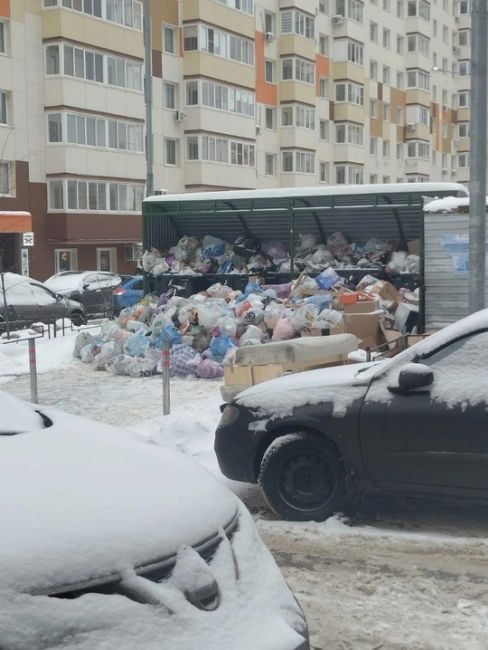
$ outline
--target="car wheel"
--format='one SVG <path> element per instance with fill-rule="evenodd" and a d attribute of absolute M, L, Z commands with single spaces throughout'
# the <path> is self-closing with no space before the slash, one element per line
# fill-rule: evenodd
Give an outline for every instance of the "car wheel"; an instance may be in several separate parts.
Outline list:
<path fill-rule="evenodd" d="M 77 327 L 86 324 L 87 320 L 85 315 L 81 312 L 74 312 L 70 314 L 70 319 L 73 325 Z"/>
<path fill-rule="evenodd" d="M 303 521 L 308 520 L 323 521 L 340 508 L 345 496 L 345 471 L 337 452 L 327 440 L 319 436 L 304 432 L 285 434 L 273 441 L 266 451 L 261 463 L 258 480 L 269 506 L 282 518 Z"/>

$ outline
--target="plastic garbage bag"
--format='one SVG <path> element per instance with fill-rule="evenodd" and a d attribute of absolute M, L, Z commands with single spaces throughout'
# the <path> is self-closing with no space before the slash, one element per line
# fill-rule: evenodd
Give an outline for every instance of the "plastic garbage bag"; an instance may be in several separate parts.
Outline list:
<path fill-rule="evenodd" d="M 198 241 L 195 237 L 185 236 L 180 239 L 175 247 L 173 247 L 172 251 L 176 259 L 180 261 L 188 262 L 192 260 L 195 252 L 199 245 Z"/>
<path fill-rule="evenodd" d="M 269 285 L 263 285 L 262 289 L 265 292 L 269 290 L 273 290 L 277 298 L 283 299 L 287 299 L 291 292 L 292 285 L 291 281 L 286 283 Z"/>
<path fill-rule="evenodd" d="M 81 358 L 81 350 L 85 347 L 95 342 L 95 337 L 88 332 L 82 331 L 77 335 L 75 339 L 75 343 L 73 351 L 73 357 L 77 358 Z"/>
<path fill-rule="evenodd" d="M 342 232 L 336 232 L 327 237 L 327 247 L 332 254 L 339 260 L 346 256 L 351 255 L 352 250 L 350 246 Z"/>
<path fill-rule="evenodd" d="M 264 320 L 264 308 L 256 308 L 252 307 L 241 315 L 240 320 L 242 322 L 245 324 L 250 324 L 257 325 L 261 324 Z"/>
<path fill-rule="evenodd" d="M 218 257 L 224 253 L 226 246 L 226 242 L 219 238 L 215 237 L 211 235 L 206 235 L 203 239 L 202 245 L 203 247 L 203 255 L 204 259 L 213 259 Z"/>
<path fill-rule="evenodd" d="M 329 289 L 333 286 L 340 280 L 340 276 L 331 268 L 328 268 L 323 271 L 315 278 L 317 285 L 320 289 L 325 290 Z"/>
<path fill-rule="evenodd" d="M 224 314 L 224 311 L 222 307 L 214 302 L 207 301 L 209 302 L 197 306 L 198 316 L 198 321 L 200 325 L 210 330 L 216 327 L 219 320 Z"/>
<path fill-rule="evenodd" d="M 264 323 L 267 329 L 273 330 L 283 311 L 284 307 L 281 303 L 272 303 L 267 305 L 264 311 Z"/>
<path fill-rule="evenodd" d="M 413 254 L 407 256 L 405 260 L 405 269 L 407 273 L 416 274 L 420 273 L 420 256 Z"/>
<path fill-rule="evenodd" d="M 154 373 L 156 369 L 156 365 L 154 361 L 150 359 L 146 358 L 132 358 L 128 365 L 129 375 L 132 377 L 143 377 L 150 376 Z"/>
<path fill-rule="evenodd" d="M 298 233 L 298 245 L 296 249 L 297 254 L 301 255 L 305 255 L 310 253 L 314 249 L 316 245 L 316 238 L 314 234 L 308 233 Z"/>
<path fill-rule="evenodd" d="M 272 259 L 274 263 L 285 260 L 287 257 L 287 250 L 286 246 L 283 242 L 279 241 L 267 241 L 262 246 L 262 252 Z"/>
<path fill-rule="evenodd" d="M 212 298 L 225 299 L 226 301 L 233 292 L 232 288 L 227 285 L 223 285 L 220 283 L 215 283 L 208 288 L 207 291 L 208 296 Z"/>
<path fill-rule="evenodd" d="M 305 299 L 305 303 L 315 305 L 318 307 L 319 313 L 324 309 L 329 307 L 332 302 L 332 296 L 325 294 L 318 294 L 309 297 Z"/>
<path fill-rule="evenodd" d="M 160 253 L 156 248 L 151 248 L 148 252 L 148 250 L 144 251 L 142 258 L 142 266 L 145 272 L 151 272 L 156 263 L 161 257 Z"/>
<path fill-rule="evenodd" d="M 254 325 L 249 325 L 246 330 L 241 336 L 239 340 L 239 347 L 243 347 L 249 345 L 260 344 L 265 337 L 264 332 L 258 327 Z"/>
<path fill-rule="evenodd" d="M 152 266 L 151 272 L 154 277 L 164 274 L 168 272 L 170 268 L 168 264 L 165 259 L 161 258 L 156 261 L 156 262 L 153 267 Z"/>
<path fill-rule="evenodd" d="M 405 272 L 406 260 L 409 255 L 407 251 L 398 251 L 393 253 L 390 260 L 386 266 L 384 270 L 388 273 L 400 273 Z"/>
<path fill-rule="evenodd" d="M 330 309 L 324 309 L 319 315 L 316 321 L 316 326 L 320 329 L 331 329 L 335 327 L 339 326 L 343 324 L 343 318 L 340 312 Z"/>
<path fill-rule="evenodd" d="M 129 368 L 133 358 L 124 354 L 121 354 L 112 358 L 110 362 L 106 364 L 106 368 L 111 374 L 116 375 L 129 375 Z"/>
<path fill-rule="evenodd" d="M 236 347 L 235 341 L 232 337 L 228 336 L 216 336 L 218 337 L 213 337 L 210 343 L 209 350 L 214 360 L 222 361 L 225 356 L 227 352 L 230 348 Z"/>
<path fill-rule="evenodd" d="M 146 324 L 140 321 L 136 320 L 128 320 L 126 325 L 126 329 L 131 332 L 142 332 L 146 333 L 150 330 L 149 329 Z"/>
<path fill-rule="evenodd" d="M 113 340 L 107 342 L 102 345 L 99 353 L 94 357 L 93 361 L 93 365 L 96 370 L 105 370 L 107 365 L 114 357 L 119 355 L 123 352 L 121 344 Z"/>
<path fill-rule="evenodd" d="M 294 338 L 295 332 L 291 318 L 285 317 L 281 317 L 276 323 L 271 340 L 276 341 L 288 340 Z"/>
<path fill-rule="evenodd" d="M 319 313 L 319 309 L 314 303 L 305 303 L 295 311 L 291 318 L 294 330 L 297 332 L 301 332 L 303 330 L 314 328 Z"/>
<path fill-rule="evenodd" d="M 92 342 L 84 346 L 80 351 L 80 358 L 83 363 L 91 363 L 94 359 L 96 355 L 100 352 L 101 347 L 99 344 Z"/>
<path fill-rule="evenodd" d="M 388 252 L 390 251 L 390 245 L 386 241 L 375 238 L 372 238 L 366 242 L 364 248 L 364 252 L 367 257 L 371 260 L 377 261 L 382 257 Z"/>
<path fill-rule="evenodd" d="M 237 326 L 235 318 L 231 316 L 224 316 L 218 320 L 217 325 L 220 335 L 225 336 L 236 337 Z"/>
<path fill-rule="evenodd" d="M 193 348 L 182 343 L 173 345 L 170 352 L 170 372 L 171 376 L 182 376 L 193 375 L 195 367 L 192 363 L 197 353 Z"/>
<path fill-rule="evenodd" d="M 153 335 L 151 338 L 150 342 L 152 346 L 161 350 L 166 343 L 170 347 L 176 344 L 180 344 L 182 340 L 181 335 L 175 327 L 171 324 L 167 322 L 162 328 L 157 336 Z"/>
<path fill-rule="evenodd" d="M 124 350 L 126 354 L 132 357 L 143 357 L 146 347 L 150 344 L 150 339 L 145 332 L 141 331 L 134 334 L 128 338 L 124 346 Z"/>
<path fill-rule="evenodd" d="M 211 379 L 219 378 L 223 376 L 224 372 L 222 364 L 214 360 L 210 359 L 202 359 L 195 367 L 195 375 L 202 378 Z"/>
<path fill-rule="evenodd" d="M 208 349 L 210 342 L 212 338 L 211 334 L 201 327 L 192 327 L 190 331 L 192 335 L 192 346 L 197 352 L 201 353 Z"/>

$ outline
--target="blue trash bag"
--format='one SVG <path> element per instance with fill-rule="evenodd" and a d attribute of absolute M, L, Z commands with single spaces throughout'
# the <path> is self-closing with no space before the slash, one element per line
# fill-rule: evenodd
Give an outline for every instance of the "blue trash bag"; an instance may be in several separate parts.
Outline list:
<path fill-rule="evenodd" d="M 333 269 L 329 267 L 320 273 L 315 279 L 319 288 L 325 290 L 329 289 L 341 278 Z"/>
<path fill-rule="evenodd" d="M 151 337 L 151 345 L 161 350 L 166 342 L 170 347 L 176 344 L 180 344 L 182 340 L 181 336 L 177 329 L 171 324 L 166 324 L 162 329 L 160 334 L 156 337 Z"/>
<path fill-rule="evenodd" d="M 143 331 L 139 331 L 129 337 L 126 342 L 124 346 L 124 350 L 126 354 L 132 357 L 144 357 L 145 350 L 150 345 L 150 339 Z"/>
<path fill-rule="evenodd" d="M 213 338 L 210 344 L 209 349 L 211 353 L 214 360 L 221 361 L 229 349 L 237 347 L 235 343 L 235 339 L 229 336 L 218 336 Z"/>
<path fill-rule="evenodd" d="M 246 299 L 249 295 L 253 293 L 255 294 L 259 294 L 263 293 L 263 289 L 260 283 L 255 281 L 248 281 L 243 294 L 242 294 L 237 298 L 236 302 L 241 302 Z"/>
<path fill-rule="evenodd" d="M 329 308 L 332 301 L 332 297 L 328 295 L 323 295 L 317 294 L 306 298 L 304 302 L 308 304 L 312 304 L 317 306 L 320 312 L 325 309 Z"/>

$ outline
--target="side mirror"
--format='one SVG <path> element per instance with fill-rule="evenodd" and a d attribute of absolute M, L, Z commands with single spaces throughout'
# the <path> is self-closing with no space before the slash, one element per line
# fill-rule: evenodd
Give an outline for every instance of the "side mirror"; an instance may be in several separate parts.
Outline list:
<path fill-rule="evenodd" d="M 396 386 L 389 387 L 390 392 L 403 393 L 408 392 L 420 388 L 431 386 L 434 380 L 434 375 L 430 367 L 423 364 L 409 363 L 402 367 L 398 376 L 398 385 Z"/>

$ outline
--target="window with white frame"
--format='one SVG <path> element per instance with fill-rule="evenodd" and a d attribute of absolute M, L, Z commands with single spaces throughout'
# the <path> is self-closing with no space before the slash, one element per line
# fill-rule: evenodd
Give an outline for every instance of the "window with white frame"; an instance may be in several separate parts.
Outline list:
<path fill-rule="evenodd" d="M 9 118 L 10 120 L 9 112 L 9 108 L 10 92 L 5 90 L 0 90 L 0 124 L 6 125 L 9 124 Z"/>
<path fill-rule="evenodd" d="M 329 11 L 329 5 L 328 0 L 319 0 L 319 13 L 321 13 L 327 15 L 328 15 Z"/>
<path fill-rule="evenodd" d="M 320 176 L 319 179 L 321 183 L 329 183 L 329 163 L 327 162 L 323 162 L 321 161 L 319 165 L 319 172 Z"/>
<path fill-rule="evenodd" d="M 265 128 L 269 130 L 274 130 L 276 127 L 276 110 L 272 107 L 265 107 Z"/>
<path fill-rule="evenodd" d="M 384 139 L 382 143 L 382 154 L 383 158 L 389 158 L 390 156 L 390 142 L 388 139 Z"/>
<path fill-rule="evenodd" d="M 275 68 L 275 62 L 269 59 L 265 59 L 265 81 L 269 83 L 275 83 L 276 79 Z"/>
<path fill-rule="evenodd" d="M 412 140 L 407 142 L 407 158 L 412 159 L 417 159 L 430 160 L 430 145 L 428 142 L 420 140 Z"/>
<path fill-rule="evenodd" d="M 407 33 L 407 52 L 411 53 L 413 52 L 421 54 L 427 57 L 430 56 L 430 39 L 426 36 L 420 33 Z"/>
<path fill-rule="evenodd" d="M 407 123 L 422 124 L 427 126 L 430 125 L 431 113 L 430 109 L 422 105 L 407 105 L 406 109 L 406 113 Z"/>
<path fill-rule="evenodd" d="M 171 138 L 164 138 L 164 156 L 165 164 L 171 166 L 176 166 L 178 162 L 178 140 Z"/>
<path fill-rule="evenodd" d="M 402 143 L 397 143 L 396 146 L 396 158 L 397 160 L 401 160 L 403 159 L 404 151 L 404 144 Z"/>
<path fill-rule="evenodd" d="M 396 50 L 398 54 L 403 54 L 404 52 L 404 40 L 403 36 L 397 36 L 397 41 Z"/>
<path fill-rule="evenodd" d="M 136 183 L 98 181 L 91 179 L 48 179 L 48 210 L 111 212 L 140 212 L 144 195 L 144 183 Z"/>
<path fill-rule="evenodd" d="M 396 76 L 396 85 L 397 89 L 403 89 L 404 87 L 404 73 L 400 71 L 397 71 Z"/>
<path fill-rule="evenodd" d="M 382 80 L 383 84 L 388 85 L 390 85 L 390 81 L 391 73 L 390 67 L 384 65 L 382 71 Z"/>
<path fill-rule="evenodd" d="M 469 15 L 471 14 L 472 6 L 472 0 L 458 0 L 457 9 L 457 14 L 460 15 Z"/>
<path fill-rule="evenodd" d="M 457 134 L 459 138 L 469 137 L 470 131 L 470 123 L 468 122 L 459 122 L 457 126 Z"/>
<path fill-rule="evenodd" d="M 276 174 L 276 155 L 271 153 L 265 153 L 265 175 L 268 176 L 275 176 Z"/>
<path fill-rule="evenodd" d="M 202 160 L 207 162 L 224 163 L 244 167 L 255 167 L 255 145 L 250 143 L 233 140 L 223 137 L 204 135 L 192 135 L 186 137 L 186 160 L 191 161 Z"/>
<path fill-rule="evenodd" d="M 234 9 L 250 15 L 254 15 L 254 0 L 217 0 L 217 1 Z"/>
<path fill-rule="evenodd" d="M 369 177 L 369 184 L 377 184 L 378 182 L 378 175 L 376 174 L 370 174 Z"/>
<path fill-rule="evenodd" d="M 9 161 L 2 160 L 0 163 L 0 195 L 5 196 L 10 196 L 14 194 L 13 179 L 13 172 L 14 166 L 13 162 Z"/>
<path fill-rule="evenodd" d="M 169 25 L 163 25 L 163 51 L 168 54 L 177 54 L 177 28 Z"/>
<path fill-rule="evenodd" d="M 369 28 L 369 40 L 372 42 L 377 43 L 378 41 L 378 25 L 376 22 L 370 21 Z"/>
<path fill-rule="evenodd" d="M 461 46 L 470 46 L 471 44 L 471 40 L 470 36 L 471 34 L 471 30 L 469 29 L 463 29 L 458 31 L 458 37 L 457 35 L 458 45 Z"/>
<path fill-rule="evenodd" d="M 430 21 L 430 3 L 425 0 L 408 0 L 407 5 L 407 13 L 408 17 L 414 17 L 418 16 L 426 21 Z"/>
<path fill-rule="evenodd" d="M 361 42 L 345 37 L 344 37 L 334 39 L 334 58 L 338 61 L 349 61 L 360 65 L 364 65 L 364 46 Z"/>
<path fill-rule="evenodd" d="M 276 27 L 275 22 L 276 18 L 275 14 L 268 11 L 264 11 L 264 29 L 265 33 L 272 34 L 274 35 L 276 31 Z"/>
<path fill-rule="evenodd" d="M 374 136 L 370 136 L 369 147 L 369 154 L 372 155 L 377 155 L 378 153 L 378 137 Z"/>
<path fill-rule="evenodd" d="M 391 33 L 389 29 L 385 28 L 383 28 L 382 35 L 382 42 L 383 48 L 388 49 L 392 48 L 391 47 Z"/>
<path fill-rule="evenodd" d="M 470 91 L 468 90 L 462 90 L 457 92 L 457 107 L 460 108 L 468 108 L 470 105 Z"/>
<path fill-rule="evenodd" d="M 320 98 L 325 99 L 329 98 L 328 97 L 328 79 L 322 76 L 319 80 L 319 94 Z"/>
<path fill-rule="evenodd" d="M 3 21 L 0 20 L 0 54 L 6 54 L 8 46 L 7 41 L 7 23 Z"/>
<path fill-rule="evenodd" d="M 341 102 L 350 103 L 358 105 L 364 105 L 364 86 L 353 82 L 336 82 L 335 87 L 335 98 L 336 102 L 341 103 Z"/>
<path fill-rule="evenodd" d="M 470 60 L 460 60 L 457 64 L 457 72 L 458 76 L 469 76 L 470 74 Z"/>
<path fill-rule="evenodd" d="M 105 272 L 116 272 L 116 260 L 117 262 L 116 248 L 96 248 L 97 266 L 97 270 Z"/>
<path fill-rule="evenodd" d="M 321 119 L 319 123 L 319 135 L 320 139 L 324 141 L 328 141 L 329 139 L 329 121 L 324 119 Z"/>
<path fill-rule="evenodd" d="M 375 60 L 371 59 L 370 58 L 369 65 L 369 75 L 370 79 L 376 81 L 378 78 L 378 64 Z"/>
<path fill-rule="evenodd" d="M 341 144 L 348 144 L 362 146 L 363 144 L 363 136 L 364 130 L 363 125 L 345 122 L 347 123 L 336 123 L 336 143 Z"/>
<path fill-rule="evenodd" d="M 459 168 L 465 168 L 469 167 L 470 163 L 470 156 L 469 152 L 460 152 L 457 157 L 457 164 Z"/>
<path fill-rule="evenodd" d="M 87 14 L 93 17 L 105 20 L 138 30 L 142 30 L 142 0 L 44 0 L 44 7 L 51 7 L 60 6 L 65 9 L 69 9 Z"/>
<path fill-rule="evenodd" d="M 172 83 L 166 83 L 166 81 L 163 85 L 163 91 L 164 107 L 168 109 L 173 109 L 174 111 L 177 107 L 176 94 L 176 85 Z"/>
<path fill-rule="evenodd" d="M 55 272 L 58 273 L 62 271 L 75 271 L 78 269 L 77 260 L 77 248 L 70 248 L 68 249 L 55 249 L 54 252 L 55 268 Z"/>
<path fill-rule="evenodd" d="M 315 63 L 306 59 L 298 57 L 287 57 L 282 59 L 281 62 L 282 80 L 295 80 L 310 84 L 315 84 Z"/>
<path fill-rule="evenodd" d="M 396 12 L 397 18 L 404 19 L 404 0 L 397 0 L 397 7 Z"/>
<path fill-rule="evenodd" d="M 142 91 L 143 86 L 142 73 L 142 65 L 134 61 L 118 57 L 108 56 L 107 61 L 108 84 L 133 90 Z"/>
<path fill-rule="evenodd" d="M 255 113 L 255 93 L 249 90 L 206 79 L 186 80 L 186 105 L 189 106 L 199 105 L 228 112 L 235 113 L 249 117 L 254 117 Z"/>
<path fill-rule="evenodd" d="M 297 149 L 294 150 L 282 151 L 282 172 L 291 172 L 307 174 L 315 174 L 315 154 L 314 152 Z"/>
<path fill-rule="evenodd" d="M 390 0 L 383 0 L 383 10 L 389 12 L 390 12 Z"/>
<path fill-rule="evenodd" d="M 316 108 L 301 104 L 289 104 L 282 107 L 282 127 L 293 127 L 305 128 L 313 130 L 315 129 L 315 109 Z"/>
<path fill-rule="evenodd" d="M 390 104 L 384 101 L 383 102 L 383 120 L 386 121 L 390 121 Z"/>
<path fill-rule="evenodd" d="M 346 17 L 354 21 L 359 23 L 363 23 L 364 7 L 364 3 L 360 0 L 335 0 L 335 13 L 342 16 Z"/>
<path fill-rule="evenodd" d="M 415 88 L 427 91 L 431 90 L 430 89 L 430 74 L 426 71 L 421 69 L 412 69 L 407 69 L 407 88 Z"/>
<path fill-rule="evenodd" d="M 403 126 L 404 120 L 404 111 L 403 107 L 397 107 L 395 111 L 395 117 L 394 115 L 395 123 L 398 125 Z"/>
<path fill-rule="evenodd" d="M 281 34 L 292 33 L 311 39 L 314 39 L 314 27 L 315 17 L 297 9 L 287 9 L 281 11 Z"/>
<path fill-rule="evenodd" d="M 185 51 L 197 51 L 205 52 L 223 58 L 228 59 L 254 67 L 255 59 L 255 54 L 254 41 L 198 22 L 197 24 L 185 25 L 184 30 L 184 47 Z"/>
<path fill-rule="evenodd" d="M 335 180 L 336 184 L 363 184 L 363 167 L 358 165 L 348 164 L 335 164 Z"/>
<path fill-rule="evenodd" d="M 329 54 L 329 37 L 325 35 L 321 34 L 319 36 L 319 53 L 324 56 L 328 56 Z"/>
<path fill-rule="evenodd" d="M 377 99 L 372 98 L 369 100 L 370 112 L 370 117 L 374 118 L 378 118 L 378 113 L 377 109 L 378 103 Z"/>

